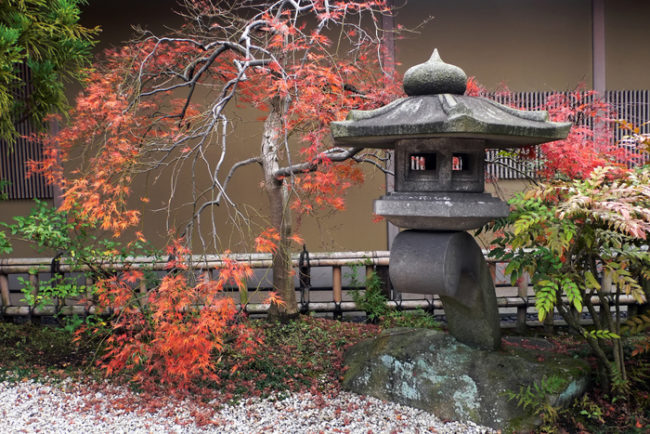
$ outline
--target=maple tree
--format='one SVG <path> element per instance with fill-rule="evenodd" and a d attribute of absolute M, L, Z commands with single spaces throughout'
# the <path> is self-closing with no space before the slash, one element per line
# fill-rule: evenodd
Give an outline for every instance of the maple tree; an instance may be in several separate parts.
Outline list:
<path fill-rule="evenodd" d="M 262 185 L 268 199 L 270 227 L 256 239 L 257 249 L 273 253 L 273 285 L 283 303 L 271 303 L 271 317 L 283 317 L 297 314 L 290 256 L 290 242 L 301 240 L 292 233 L 292 212 L 312 212 L 316 207 L 344 208 L 342 193 L 363 177 L 355 163 L 366 162 L 382 167 L 384 156 L 353 149 L 331 147 L 328 123 L 342 119 L 350 109 L 371 109 L 385 104 L 402 92 L 391 64 L 384 63 L 381 17 L 391 13 L 384 0 L 350 2 L 321 0 L 286 0 L 273 2 L 189 0 L 184 2 L 185 25 L 165 37 L 143 32 L 137 40 L 107 54 L 104 62 L 95 69 L 71 116 L 71 125 L 47 143 L 43 161 L 33 163 L 32 170 L 43 172 L 51 182 L 61 183 L 65 192 L 62 210 L 80 207 L 80 214 L 117 235 L 138 222 L 140 214 L 127 203 L 136 174 L 168 168 L 173 172 L 170 203 L 183 170 L 189 168 L 193 192 L 183 194 L 191 197 L 192 219 L 179 232 L 190 246 L 196 236 L 205 249 L 221 250 L 215 230 L 211 241 L 205 240 L 199 226 L 215 206 L 230 206 L 236 216 L 242 216 L 227 190 L 234 175 L 240 168 L 254 164 L 261 168 Z M 251 156 L 226 167 L 230 132 L 234 124 L 232 107 L 244 103 L 262 112 L 264 121 L 259 148 Z M 65 176 L 61 164 L 76 146 L 84 147 L 90 158 L 80 170 Z M 210 181 L 200 186 L 198 170 L 208 174 Z"/>

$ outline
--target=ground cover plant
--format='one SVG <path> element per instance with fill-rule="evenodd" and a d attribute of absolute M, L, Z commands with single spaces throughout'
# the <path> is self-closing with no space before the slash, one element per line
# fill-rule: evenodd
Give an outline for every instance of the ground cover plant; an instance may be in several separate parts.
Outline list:
<path fill-rule="evenodd" d="M 212 359 L 219 381 L 196 380 L 191 389 L 195 401 L 204 409 L 193 414 L 198 423 L 209 423 L 210 406 L 242 401 L 254 397 L 264 397 L 274 393 L 278 396 L 297 391 L 311 391 L 316 397 L 336 393 L 340 388 L 339 378 L 345 372 L 342 364 L 344 349 L 363 339 L 374 337 L 384 325 L 361 324 L 306 316 L 286 324 L 270 323 L 264 320 L 247 320 L 248 326 L 259 333 L 263 338 L 255 357 L 242 364 L 243 355 L 228 341 L 225 345 L 225 357 Z M 23 381 L 27 379 L 56 380 L 71 378 L 86 384 L 93 379 L 100 381 L 89 390 L 121 384 L 132 384 L 132 372 L 111 375 L 107 386 L 100 386 L 106 373 L 95 364 L 96 342 L 88 346 L 84 340 L 75 340 L 71 332 L 59 327 L 4 323 L 0 323 L 0 381 Z M 539 432 L 643 433 L 650 420 L 650 387 L 647 381 L 650 363 L 650 354 L 644 353 L 626 359 L 626 367 L 636 382 L 629 400 L 612 400 L 612 396 L 599 387 L 594 388 L 566 410 L 556 410 L 556 417 L 547 421 Z M 139 393 L 128 401 L 121 400 L 115 404 L 125 409 L 154 408 L 161 405 L 161 400 L 178 399 L 189 396 L 163 384 L 151 389 L 134 388 Z M 587 358 L 595 367 L 596 362 L 590 350 L 580 338 L 560 328 L 557 335 L 546 339 L 553 346 L 547 350 Z M 545 398 L 542 394 L 534 398 L 541 406 Z M 629 354 L 634 350 L 634 344 L 625 348 Z M 543 332 L 531 330 L 531 335 Z M 213 405 L 206 403 L 214 399 Z"/>
<path fill-rule="evenodd" d="M 532 345 L 526 337 L 544 338 L 546 343 L 543 351 L 582 358 L 592 366 L 591 385 L 586 394 L 577 399 L 566 408 L 557 407 L 551 404 L 551 398 L 556 398 L 556 390 L 564 384 L 565 379 L 561 377 L 546 378 L 541 384 L 535 384 L 519 390 L 507 391 L 504 397 L 516 402 L 532 414 L 539 416 L 542 423 L 536 431 L 542 433 L 572 433 L 576 432 L 593 433 L 645 433 L 650 422 L 650 382 L 650 353 L 635 353 L 638 342 L 649 339 L 650 333 L 646 332 L 626 342 L 624 349 L 628 357 L 624 361 L 627 370 L 630 374 L 630 393 L 627 398 L 613 395 L 602 387 L 597 376 L 598 360 L 582 337 L 566 327 L 557 327 L 555 334 L 550 336 L 542 329 L 531 328 L 523 339 L 518 331 L 516 335 L 521 341 L 504 340 L 504 346 L 518 345 L 524 347 Z"/>
<path fill-rule="evenodd" d="M 0 379 L 5 380 L 10 379 L 19 380 L 23 378 L 39 378 L 48 375 L 58 375 L 71 374 L 91 368 L 99 375 L 99 370 L 93 367 L 92 359 L 96 348 L 93 341 L 73 342 L 73 333 L 62 328 L 47 327 L 30 324 L 14 324 L 6 322 L 0 322 Z"/>
<path fill-rule="evenodd" d="M 194 376 L 185 385 L 187 390 L 208 396 L 219 396 L 220 403 L 283 392 L 311 391 L 315 393 L 333 393 L 339 390 L 339 379 L 344 374 L 343 355 L 345 348 L 362 340 L 376 335 L 380 330 L 379 326 L 338 321 L 302 315 L 300 318 L 285 324 L 268 322 L 264 320 L 240 320 L 252 334 L 260 338 L 252 357 L 248 348 L 243 349 L 234 339 L 227 339 L 219 353 L 208 352 L 212 375 Z M 64 376 L 81 372 L 92 373 L 95 379 L 107 375 L 118 383 L 131 384 L 141 391 L 156 393 L 178 392 L 178 381 L 173 383 L 162 370 L 148 372 L 151 382 L 142 382 L 141 377 L 148 366 L 144 365 L 119 371 L 107 369 L 105 362 L 98 360 L 97 354 L 106 356 L 113 347 L 104 340 L 87 339 L 90 328 L 83 331 L 85 339 L 77 339 L 74 333 L 61 327 L 41 326 L 29 324 L 0 323 L 0 368 L 4 373 L 17 372 L 29 378 L 42 376 L 46 374 Z"/>

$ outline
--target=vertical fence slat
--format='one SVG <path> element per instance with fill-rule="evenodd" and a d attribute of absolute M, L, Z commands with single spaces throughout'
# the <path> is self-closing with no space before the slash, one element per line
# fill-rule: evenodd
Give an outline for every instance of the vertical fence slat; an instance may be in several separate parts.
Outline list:
<path fill-rule="evenodd" d="M 332 277 L 333 299 L 334 303 L 339 304 L 342 300 L 342 273 L 341 266 L 332 266 Z"/>
<path fill-rule="evenodd" d="M 372 265 L 366 265 L 365 270 L 365 276 L 367 282 L 370 279 L 374 272 L 374 266 Z"/>
<path fill-rule="evenodd" d="M 2 302 L 2 307 L 6 307 L 11 305 L 10 301 L 9 290 L 8 275 L 4 273 L 0 273 L 0 299 Z"/>

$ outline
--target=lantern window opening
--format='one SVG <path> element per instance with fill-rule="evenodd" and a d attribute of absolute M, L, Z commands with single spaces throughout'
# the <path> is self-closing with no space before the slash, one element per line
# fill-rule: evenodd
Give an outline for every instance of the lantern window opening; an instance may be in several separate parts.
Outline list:
<path fill-rule="evenodd" d="M 435 171 L 437 162 L 435 153 L 418 153 L 416 154 L 410 154 L 410 169 L 413 171 Z"/>
<path fill-rule="evenodd" d="M 471 170 L 470 163 L 470 157 L 468 154 L 458 153 L 454 153 L 452 157 L 452 172 L 468 172 Z"/>

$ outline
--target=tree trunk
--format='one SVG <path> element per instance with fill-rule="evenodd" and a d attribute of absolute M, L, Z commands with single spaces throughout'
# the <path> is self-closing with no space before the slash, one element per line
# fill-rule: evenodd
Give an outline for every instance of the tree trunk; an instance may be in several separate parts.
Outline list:
<path fill-rule="evenodd" d="M 285 181 L 276 179 L 273 174 L 279 169 L 278 153 L 281 140 L 282 116 L 285 109 L 285 102 L 279 98 L 274 98 L 272 102 L 270 112 L 265 122 L 264 131 L 261 147 L 261 155 L 265 181 L 265 189 L 269 203 L 271 224 L 280 236 L 276 250 L 273 255 L 272 267 L 273 275 L 273 287 L 285 304 L 281 305 L 273 303 L 269 311 L 269 320 L 285 322 L 297 316 L 299 312 L 294 289 L 290 251 L 291 215 L 289 204 L 289 193 Z"/>

